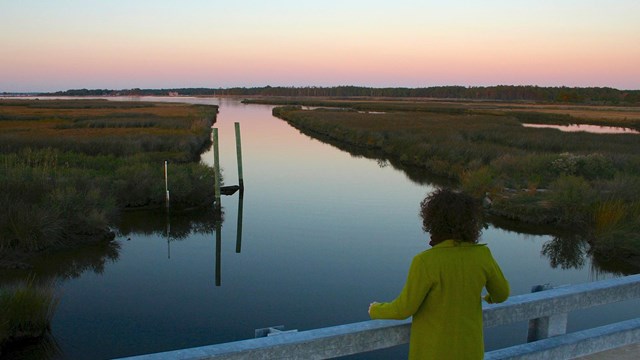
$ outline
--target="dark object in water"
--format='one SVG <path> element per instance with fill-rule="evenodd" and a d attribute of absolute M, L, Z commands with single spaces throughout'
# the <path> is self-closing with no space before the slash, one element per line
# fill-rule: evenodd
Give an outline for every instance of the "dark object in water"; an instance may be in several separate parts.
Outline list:
<path fill-rule="evenodd" d="M 221 194 L 226 195 L 232 195 L 240 189 L 240 186 L 236 185 L 231 185 L 233 186 L 224 186 L 220 187 L 220 190 Z"/>

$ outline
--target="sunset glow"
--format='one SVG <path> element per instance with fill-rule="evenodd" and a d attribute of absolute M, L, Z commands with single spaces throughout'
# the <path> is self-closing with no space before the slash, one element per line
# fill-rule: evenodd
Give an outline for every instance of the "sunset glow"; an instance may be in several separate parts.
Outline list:
<path fill-rule="evenodd" d="M 603 1 L 483 1 L 445 2 L 402 0 L 392 2 L 374 1 L 254 1 L 232 2 L 208 1 L 122 1 L 76 0 L 60 1 L 27 0 L 2 2 L 0 10 L 0 92 L 53 91 L 77 88 L 106 88 L 113 89 L 142 88 L 263 86 L 334 86 L 338 85 L 423 87 L 445 85 L 480 86 L 484 85 L 603 86 L 625 89 L 640 89 L 640 2 L 635 0 Z"/>

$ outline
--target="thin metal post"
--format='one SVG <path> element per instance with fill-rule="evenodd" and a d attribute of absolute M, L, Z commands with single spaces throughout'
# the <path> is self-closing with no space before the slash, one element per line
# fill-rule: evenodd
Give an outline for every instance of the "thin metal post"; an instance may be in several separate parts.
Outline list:
<path fill-rule="evenodd" d="M 169 207 L 170 203 L 170 197 L 168 187 L 168 161 L 165 160 L 164 165 L 165 184 L 166 200 L 166 207 Z"/>
<path fill-rule="evenodd" d="M 218 129 L 213 127 L 213 137 L 214 157 L 215 179 L 215 205 L 217 209 L 221 208 L 220 198 L 221 200 L 220 180 L 221 176 L 219 158 L 219 152 L 218 133 Z"/>
<path fill-rule="evenodd" d="M 241 192 L 244 188 L 243 179 L 242 156 L 241 143 L 240 126 L 239 122 L 235 122 L 235 127 L 236 145 L 237 155 L 238 173 L 239 185 Z"/>

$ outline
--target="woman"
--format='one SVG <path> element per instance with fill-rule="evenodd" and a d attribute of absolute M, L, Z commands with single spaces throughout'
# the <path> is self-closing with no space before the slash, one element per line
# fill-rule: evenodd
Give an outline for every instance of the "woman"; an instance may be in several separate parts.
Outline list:
<path fill-rule="evenodd" d="M 414 257 L 403 290 L 396 299 L 388 303 L 370 303 L 369 312 L 371 319 L 404 319 L 413 315 L 411 329 L 409 359 L 483 359 L 484 353 L 481 291 L 486 287 L 488 294 L 483 298 L 490 303 L 504 302 L 509 294 L 509 285 L 487 246 L 477 243 L 481 232 L 481 210 L 478 204 L 469 196 L 441 188 L 422 200 L 420 214 L 423 220 L 423 230 L 431 234 L 430 248 Z"/>

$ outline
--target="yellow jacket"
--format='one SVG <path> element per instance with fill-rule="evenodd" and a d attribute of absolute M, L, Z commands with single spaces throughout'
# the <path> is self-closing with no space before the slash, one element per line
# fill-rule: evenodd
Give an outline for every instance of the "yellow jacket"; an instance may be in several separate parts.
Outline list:
<path fill-rule="evenodd" d="M 491 303 L 503 302 L 509 296 L 509 285 L 486 245 L 446 240 L 417 255 L 413 259 L 404 288 L 398 297 L 390 303 L 376 303 L 371 306 L 370 314 L 372 319 L 403 319 L 413 316 L 411 328 L 409 359 L 483 359 L 484 353 L 481 292 L 485 286 L 488 292 L 484 299 Z"/>

